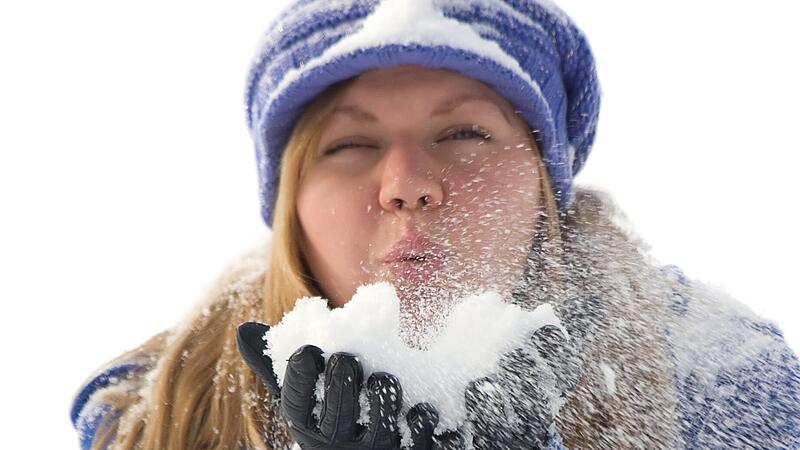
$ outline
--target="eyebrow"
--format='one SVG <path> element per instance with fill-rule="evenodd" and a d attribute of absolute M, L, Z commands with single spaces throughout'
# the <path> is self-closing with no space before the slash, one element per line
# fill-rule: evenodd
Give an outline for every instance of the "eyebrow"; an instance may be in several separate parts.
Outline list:
<path fill-rule="evenodd" d="M 377 122 L 378 120 L 374 115 L 354 105 L 341 105 L 343 106 L 337 106 L 333 111 L 331 115 L 342 114 L 349 116 L 353 119 L 357 121 L 366 122 Z"/>
<path fill-rule="evenodd" d="M 476 101 L 488 103 L 494 106 L 503 116 L 510 125 L 511 121 L 506 112 L 495 100 L 488 96 L 473 94 L 465 94 L 447 100 L 443 102 L 433 111 L 432 115 L 437 116 L 449 113 L 466 103 Z M 349 116 L 354 120 L 362 122 L 378 122 L 377 117 L 371 113 L 355 105 L 342 105 L 336 107 L 331 114 L 343 114 Z"/>
<path fill-rule="evenodd" d="M 450 99 L 442 103 L 434 110 L 433 115 L 436 116 L 452 112 L 452 111 L 466 103 L 476 101 L 488 103 L 492 105 L 498 109 L 509 124 L 511 124 L 511 121 L 506 112 L 495 100 L 488 96 L 476 94 L 466 94 Z"/>

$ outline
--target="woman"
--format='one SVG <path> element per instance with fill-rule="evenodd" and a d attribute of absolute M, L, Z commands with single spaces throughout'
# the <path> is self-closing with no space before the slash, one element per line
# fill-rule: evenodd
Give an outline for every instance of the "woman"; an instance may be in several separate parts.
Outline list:
<path fill-rule="evenodd" d="M 359 428 L 353 417 L 335 416 L 332 431 L 291 420 L 293 411 L 311 417 L 298 402 L 309 398 L 280 392 L 270 383 L 269 359 L 258 359 L 246 348 L 260 328 L 242 328 L 243 352 L 266 386 L 237 353 L 236 327 L 248 321 L 276 324 L 300 296 L 323 295 L 334 309 L 344 304 L 359 285 L 387 279 L 397 287 L 407 343 L 423 347 L 456 299 L 475 290 L 492 289 L 528 309 L 546 301 L 553 304 L 572 337 L 568 345 L 553 347 L 545 336 L 536 341 L 564 398 L 544 401 L 538 394 L 543 366 L 510 357 L 502 367 L 518 384 L 503 387 L 527 408 L 507 407 L 521 419 L 515 423 L 489 406 L 498 398 L 476 398 L 474 389 L 466 393 L 473 410 L 465 433 L 433 438 L 429 432 L 436 413 L 420 405 L 414 415 L 396 420 L 425 425 L 414 437 L 414 449 L 472 445 L 481 448 L 792 448 L 800 446 L 800 369 L 778 330 L 721 294 L 686 278 L 675 268 L 656 266 L 606 194 L 573 187 L 572 179 L 585 163 L 594 137 L 600 93 L 590 50 L 582 34 L 560 10 L 540 0 L 464 1 L 401 0 L 332 2 L 298 1 L 273 24 L 252 69 L 247 88 L 248 120 L 256 147 L 264 221 L 273 228 L 271 242 L 246 255 L 221 276 L 201 306 L 184 321 L 107 365 L 82 388 L 71 411 L 84 448 L 285 448 L 296 442 L 303 448 L 397 448 L 398 433 Z M 324 369 L 315 348 L 303 348 L 296 356 L 315 376 L 335 361 L 357 374 L 357 362 L 345 355 L 332 356 Z M 390 374 L 366 384 L 394 383 Z"/>

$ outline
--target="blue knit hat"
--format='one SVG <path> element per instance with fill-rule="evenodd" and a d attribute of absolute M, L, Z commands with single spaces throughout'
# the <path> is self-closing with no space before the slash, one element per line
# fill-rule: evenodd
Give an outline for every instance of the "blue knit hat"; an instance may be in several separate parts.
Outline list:
<path fill-rule="evenodd" d="M 572 202 L 572 180 L 584 164 L 594 139 L 599 109 L 599 88 L 593 56 L 584 36 L 561 10 L 544 0 L 295 0 L 269 28 L 249 74 L 246 91 L 247 121 L 255 144 L 262 216 L 269 226 L 272 222 L 281 156 L 295 122 L 304 109 L 314 98 L 336 82 L 351 78 L 367 70 L 408 64 L 452 70 L 485 83 L 508 99 L 535 132 L 551 179 L 559 210 L 564 211 Z"/>

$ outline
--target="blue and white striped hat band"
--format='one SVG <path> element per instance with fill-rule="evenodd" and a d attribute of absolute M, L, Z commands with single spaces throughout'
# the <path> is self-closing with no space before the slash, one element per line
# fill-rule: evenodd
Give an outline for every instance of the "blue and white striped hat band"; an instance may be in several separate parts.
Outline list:
<path fill-rule="evenodd" d="M 246 91 L 247 120 L 255 145 L 263 221 L 271 226 L 282 153 L 298 117 L 313 99 L 335 83 L 354 77 L 367 70 L 410 64 L 431 68 L 449 69 L 487 84 L 507 99 L 538 135 L 542 155 L 553 183 L 554 193 L 560 210 L 564 211 L 572 201 L 572 180 L 584 164 L 594 139 L 600 104 L 600 93 L 593 56 L 585 37 L 561 10 L 544 0 L 297 0 L 284 11 L 270 27 L 250 70 Z"/>

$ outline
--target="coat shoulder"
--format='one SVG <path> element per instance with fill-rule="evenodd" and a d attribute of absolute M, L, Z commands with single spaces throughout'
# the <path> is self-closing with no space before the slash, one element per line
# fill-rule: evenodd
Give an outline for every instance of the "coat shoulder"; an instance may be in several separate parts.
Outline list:
<path fill-rule="evenodd" d="M 687 448 L 739 448 L 759 443 L 759 448 L 800 448 L 800 363 L 776 324 L 758 316 L 723 290 L 686 277 L 676 266 L 665 266 L 661 269 L 673 283 L 672 297 L 668 301 L 669 316 L 665 322 L 665 335 L 675 366 L 675 379 L 679 394 L 678 413 Z"/>
<path fill-rule="evenodd" d="M 125 412 L 130 408 L 145 404 L 153 380 L 158 377 L 160 365 L 172 351 L 170 347 L 177 337 L 189 331 L 193 323 L 201 316 L 206 316 L 212 306 L 232 301 L 258 301 L 260 288 L 267 265 L 266 261 L 271 239 L 269 233 L 253 243 L 247 250 L 229 261 L 221 272 L 208 286 L 205 293 L 173 327 L 154 336 L 138 347 L 125 353 L 102 366 L 84 381 L 75 396 L 70 409 L 70 417 L 79 437 L 81 448 L 88 449 L 99 442 L 108 443 L 115 435 Z"/>
<path fill-rule="evenodd" d="M 169 333 L 163 332 L 154 336 L 138 347 L 125 353 L 104 365 L 87 378 L 76 393 L 70 409 L 70 418 L 78 434 L 81 449 L 89 449 L 97 441 L 102 440 L 106 443 L 116 432 L 119 419 L 125 409 L 137 400 L 147 380 L 148 374 L 152 372 L 166 343 Z"/>

